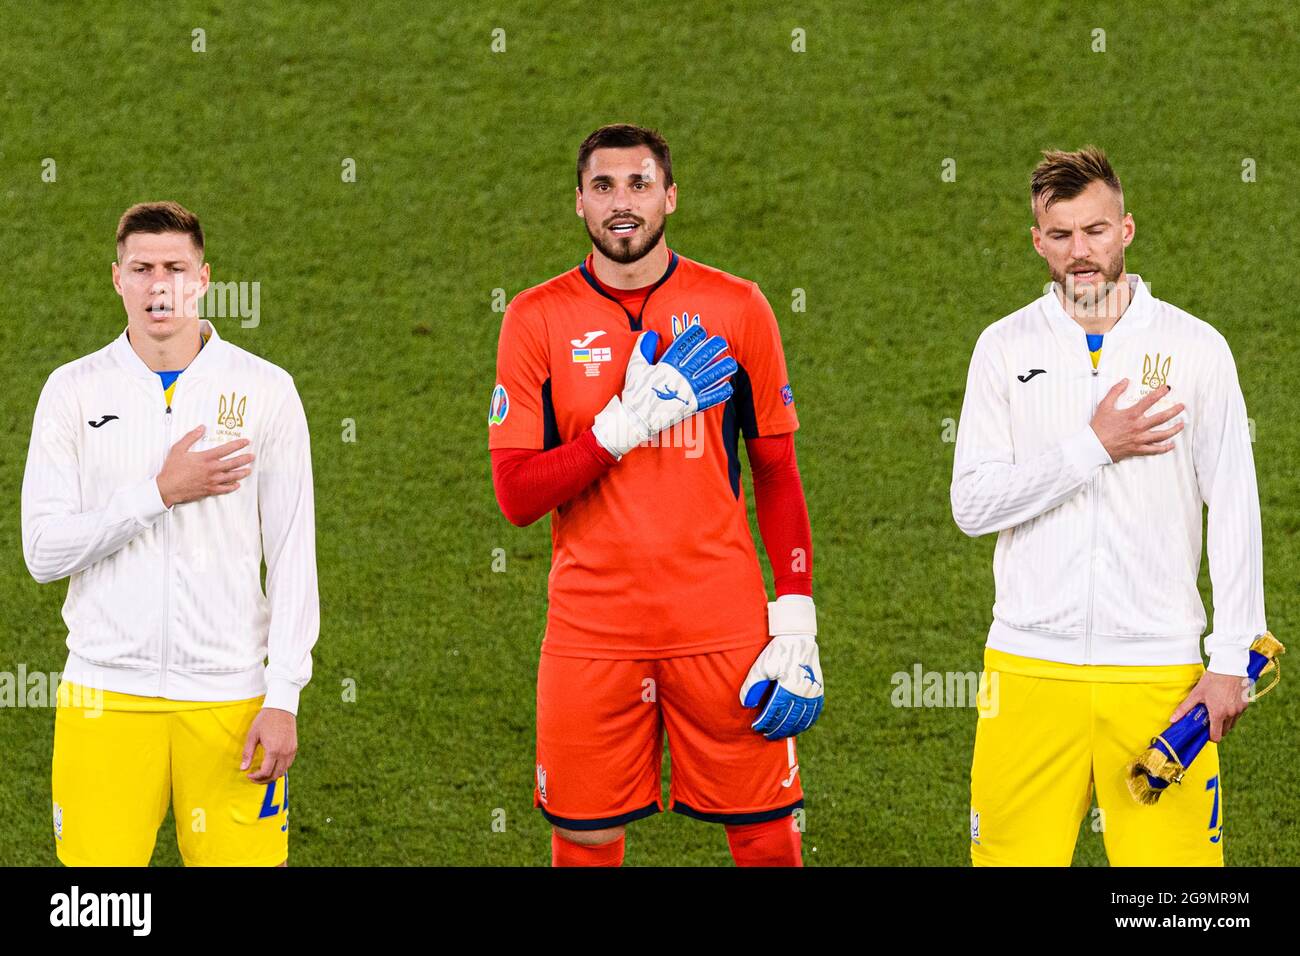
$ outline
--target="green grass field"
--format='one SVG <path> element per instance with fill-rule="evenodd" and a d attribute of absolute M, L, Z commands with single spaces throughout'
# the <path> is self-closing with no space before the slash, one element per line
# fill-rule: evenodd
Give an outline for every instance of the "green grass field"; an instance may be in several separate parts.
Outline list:
<path fill-rule="evenodd" d="M 672 144 L 680 197 L 668 239 L 683 254 L 760 282 L 780 318 L 802 423 L 797 445 L 811 512 L 829 709 L 801 743 L 810 865 L 962 865 L 968 861 L 968 769 L 976 718 L 972 708 L 894 709 L 890 676 L 899 670 L 978 671 L 992 600 L 992 536 L 972 543 L 953 525 L 948 502 L 952 455 L 943 420 L 958 416 L 971 346 L 981 328 L 1040 294 L 1047 272 L 1030 247 L 1027 180 L 1040 148 L 1097 142 L 1111 153 L 1139 228 L 1127 262 L 1161 296 L 1218 326 L 1233 347 L 1256 432 L 1271 629 L 1296 645 L 1300 478 L 1294 340 L 1294 235 L 1300 104 L 1293 67 L 1300 16 L 1269 3 L 1235 3 L 1230 14 L 1044 2 L 1027 17 L 1011 2 L 916 5 L 801 3 L 778 15 L 739 2 L 651 9 L 502 2 L 492 12 L 380 0 L 356 7 L 240 3 L 9 8 L 0 38 L 0 281 L 6 307 L 0 333 L 8 384 L 0 395 L 0 671 L 61 669 L 63 584 L 39 586 L 26 574 L 20 545 L 19 492 L 35 400 L 48 372 L 118 336 L 125 317 L 109 282 L 116 217 L 133 201 L 174 197 L 203 218 L 214 279 L 261 282 L 261 325 L 220 324 L 222 335 L 293 372 L 313 429 L 323 629 L 300 714 L 290 863 L 539 865 L 549 861 L 548 827 L 532 807 L 534 685 L 550 551 L 547 520 L 519 531 L 498 514 L 491 487 L 485 423 L 500 318 L 493 290 L 512 295 L 577 264 L 589 246 L 573 210 L 573 158 L 581 138 L 606 121 L 657 126 Z M 1300 689 L 1291 683 L 1251 711 L 1223 748 L 1229 864 L 1300 863 L 1300 830 L 1277 825 L 1300 811 L 1300 778 L 1289 759 Z M 49 773 L 53 715 L 49 709 L 0 709 L 0 864 L 51 864 Z M 722 829 L 668 814 L 630 827 L 628 864 L 729 864 Z M 1104 866 L 1100 837 L 1086 826 L 1075 861 Z M 167 823 L 154 862 L 179 862 Z M 793 289 L 806 290 L 807 312 L 791 312 Z M 806 30 L 807 53 L 790 50 L 794 29 Z M 1243 159 L 1257 162 L 1257 182 L 1242 182 Z M 956 160 L 956 182 L 940 180 L 944 159 Z M 1106 30 L 1106 52 L 1092 52 L 1094 28 Z M 494 549 L 504 549 L 507 571 L 492 573 Z M 505 30 L 506 51 L 492 53 L 493 30 Z M 191 51 L 195 28 L 205 30 L 206 52 Z"/>

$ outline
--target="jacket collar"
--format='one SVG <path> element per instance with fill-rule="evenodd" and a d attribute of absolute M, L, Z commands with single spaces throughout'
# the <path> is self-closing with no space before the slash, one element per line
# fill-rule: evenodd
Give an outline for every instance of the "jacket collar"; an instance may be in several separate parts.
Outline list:
<path fill-rule="evenodd" d="M 226 344 L 220 338 L 214 325 L 207 320 L 200 320 L 200 334 L 208 337 L 206 342 L 185 370 L 186 378 L 191 379 L 204 375 L 220 366 L 224 360 Z M 152 381 L 157 374 L 146 365 L 133 348 L 125 330 L 108 346 L 114 358 L 125 371 L 135 377 Z"/>
<path fill-rule="evenodd" d="M 1129 304 L 1120 318 L 1105 336 L 1103 348 L 1150 324 L 1154 313 L 1154 299 L 1139 274 L 1127 273 L 1132 294 Z M 1076 351 L 1086 357 L 1086 353 L 1080 346 L 1084 336 L 1084 328 L 1066 312 L 1057 294 L 1057 283 L 1052 283 L 1045 295 L 1039 300 L 1049 323 L 1055 333 L 1069 351 Z"/>

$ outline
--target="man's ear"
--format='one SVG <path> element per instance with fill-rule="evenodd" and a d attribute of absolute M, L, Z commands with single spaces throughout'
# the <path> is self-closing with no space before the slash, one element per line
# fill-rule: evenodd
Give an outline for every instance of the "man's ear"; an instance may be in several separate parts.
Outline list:
<path fill-rule="evenodd" d="M 203 297 L 208 289 L 210 282 L 210 265 L 205 261 L 200 268 L 199 273 L 199 279 L 200 287 L 198 291 L 198 297 Z"/>
<path fill-rule="evenodd" d="M 115 290 L 120 297 L 124 295 L 121 285 L 120 266 L 115 260 L 111 265 L 112 282 Z"/>
<path fill-rule="evenodd" d="M 579 218 L 585 218 L 583 203 L 582 191 L 580 187 L 575 187 L 575 207 L 576 213 Z"/>
<path fill-rule="evenodd" d="M 1126 248 L 1131 244 L 1135 236 L 1135 221 L 1130 213 L 1125 213 L 1122 224 L 1123 246 Z"/>
<path fill-rule="evenodd" d="M 1037 224 L 1031 227 L 1032 243 L 1037 254 L 1046 260 L 1046 256 L 1042 248 L 1042 236 Z"/>
<path fill-rule="evenodd" d="M 675 210 L 677 203 L 677 184 L 674 183 L 666 189 L 665 210 L 665 214 L 672 214 Z"/>

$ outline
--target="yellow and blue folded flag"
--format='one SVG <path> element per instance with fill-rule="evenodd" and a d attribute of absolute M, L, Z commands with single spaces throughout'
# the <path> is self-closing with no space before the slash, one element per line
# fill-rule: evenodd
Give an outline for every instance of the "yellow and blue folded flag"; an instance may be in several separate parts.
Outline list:
<path fill-rule="evenodd" d="M 1171 784 L 1180 782 L 1187 769 L 1209 740 L 1209 715 L 1205 704 L 1198 704 L 1177 722 L 1152 739 L 1150 746 L 1140 754 L 1130 767 L 1129 790 L 1139 803 L 1151 805 L 1156 803 L 1162 794 Z M 1256 699 L 1271 690 L 1280 682 L 1280 656 L 1286 648 L 1267 630 L 1252 643 L 1248 663 L 1248 680 L 1255 682 L 1266 673 L 1274 673 L 1274 679 L 1263 689 L 1256 692 Z"/>

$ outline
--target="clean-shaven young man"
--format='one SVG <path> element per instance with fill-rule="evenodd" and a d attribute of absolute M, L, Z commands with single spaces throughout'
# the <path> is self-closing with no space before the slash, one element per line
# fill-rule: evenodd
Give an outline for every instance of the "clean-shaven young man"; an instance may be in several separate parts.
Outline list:
<path fill-rule="evenodd" d="M 756 284 L 687 259 L 667 247 L 663 229 L 678 197 L 668 145 L 656 131 L 618 124 L 592 132 L 578 150 L 576 208 L 592 241 L 591 253 L 581 265 L 514 298 L 503 320 L 488 427 L 495 487 L 502 511 L 518 526 L 552 513 L 553 555 L 547 628 L 538 665 L 536 804 L 553 827 L 552 862 L 558 866 L 613 866 L 622 863 L 625 825 L 661 810 L 660 771 L 664 735 L 672 757 L 670 809 L 723 827 L 738 865 L 801 865 L 800 831 L 790 817 L 803 803 L 794 736 L 813 724 L 824 702 L 811 582 L 811 533 L 792 440 L 798 424 L 775 315 Z M 777 600 L 769 604 L 746 515 L 738 452 L 744 436 L 760 528 L 774 571 Z"/>
<path fill-rule="evenodd" d="M 52 372 L 37 405 L 22 492 L 22 534 L 27 567 L 40 583 L 70 578 L 63 611 L 69 652 L 56 712 L 52 781 L 54 837 L 58 858 L 67 865 L 147 866 L 169 802 L 173 808 L 180 851 L 186 865 L 285 866 L 287 859 L 287 770 L 295 757 L 298 696 L 312 674 L 310 654 L 319 630 L 311 459 L 306 417 L 292 378 L 278 367 L 226 341 L 197 312 L 209 281 L 202 228 L 194 215 L 174 202 L 135 205 L 120 218 L 112 277 L 127 314 L 127 329 L 108 346 Z"/>
<path fill-rule="evenodd" d="M 1033 244 L 1055 280 L 1046 295 L 983 330 L 972 356 L 956 446 L 950 504 L 957 524 L 970 536 L 998 532 L 994 563 L 996 598 L 985 656 L 984 689 L 971 773 L 971 855 L 975 865 L 1069 865 L 1084 814 L 1095 790 L 1106 851 L 1112 865 L 1222 865 L 1225 814 L 1217 747 L 1209 743 L 1182 780 L 1153 806 L 1136 803 L 1127 789 L 1127 766 L 1158 732 L 1202 701 L 1209 708 L 1212 742 L 1220 741 L 1246 707 L 1248 647 L 1266 629 L 1259 505 L 1246 409 L 1229 345 L 1214 327 L 1155 297 L 1141 278 L 1125 271 L 1125 251 L 1135 236 L 1119 180 L 1103 152 L 1091 147 L 1074 152 L 1048 151 L 1032 175 Z M 1197 587 L 1204 508 L 1215 612 L 1203 667 L 1200 642 L 1207 620 Z"/>

